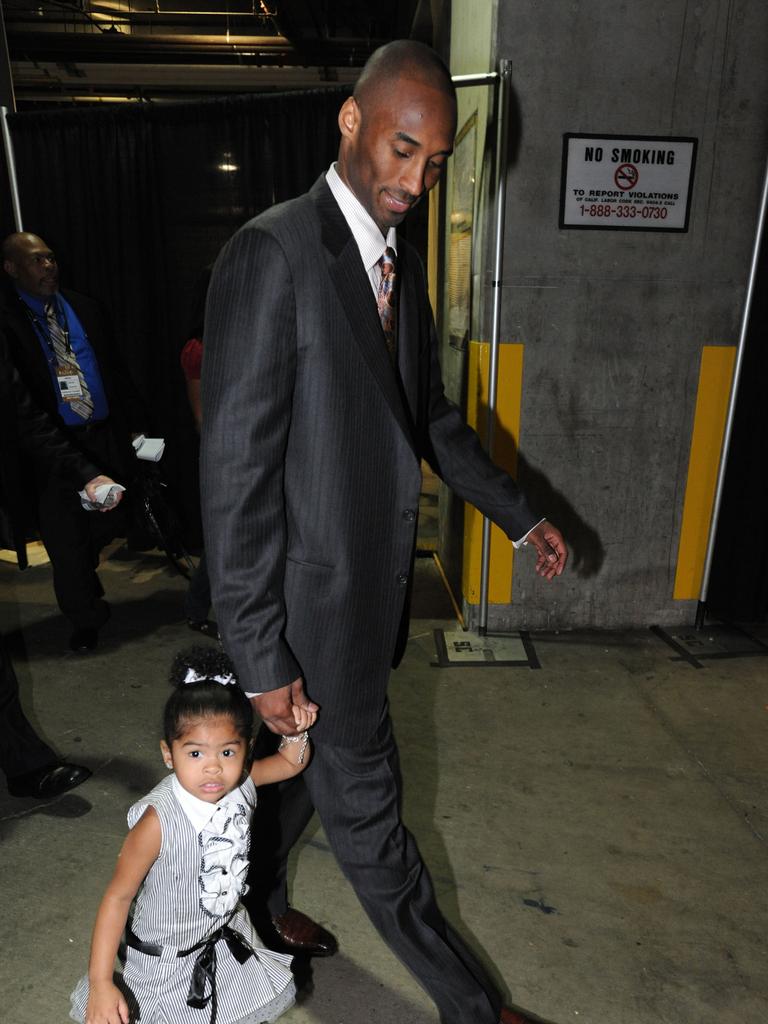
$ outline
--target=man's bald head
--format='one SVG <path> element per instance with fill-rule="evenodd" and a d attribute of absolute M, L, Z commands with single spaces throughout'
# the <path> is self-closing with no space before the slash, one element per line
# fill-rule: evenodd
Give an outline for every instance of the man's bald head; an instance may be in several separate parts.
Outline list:
<path fill-rule="evenodd" d="M 58 266 L 54 253 L 40 237 L 30 232 L 14 232 L 5 238 L 1 247 L 4 271 L 11 277 L 18 288 L 37 298 L 46 300 L 58 291 Z"/>
<path fill-rule="evenodd" d="M 43 243 L 39 237 L 29 232 L 13 232 L 6 237 L 3 241 L 0 249 L 3 260 L 13 259 L 20 253 L 24 251 L 25 245 L 39 243 Z"/>
<path fill-rule="evenodd" d="M 367 61 L 355 85 L 353 94 L 357 102 L 362 106 L 380 95 L 381 91 L 391 88 L 393 82 L 403 79 L 419 82 L 444 93 L 455 101 L 455 88 L 448 69 L 435 51 L 425 44 L 412 40 L 396 40 L 377 49 Z"/>
<path fill-rule="evenodd" d="M 345 101 L 339 113 L 340 143 L 337 171 L 385 237 L 437 182 L 452 151 L 456 125 L 456 98 L 449 72 L 435 52 L 423 44 L 411 41 L 396 41 L 377 50 L 365 66 L 352 96 Z"/>

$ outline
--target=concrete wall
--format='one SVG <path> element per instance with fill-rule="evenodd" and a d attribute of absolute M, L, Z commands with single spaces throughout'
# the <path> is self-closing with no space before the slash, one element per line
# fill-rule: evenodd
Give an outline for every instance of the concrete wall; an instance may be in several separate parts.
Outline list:
<path fill-rule="evenodd" d="M 516 559 L 511 604 L 491 606 L 489 626 L 550 628 L 639 626 L 691 621 L 696 602 L 672 600 L 702 346 L 736 344 L 766 154 L 768 5 L 759 0 L 652 0 L 639 4 L 600 0 L 578 5 L 564 0 L 517 0 L 498 4 L 493 65 L 500 57 L 512 60 L 515 106 L 508 188 L 501 338 L 525 344 L 520 479 L 539 508 L 565 531 L 574 553 L 569 575 L 550 585 L 535 577 L 528 553 Z M 696 137 L 699 141 L 688 233 L 563 230 L 558 227 L 562 141 L 565 132 Z M 487 270 L 475 298 L 484 306 L 483 331 L 489 337 L 490 290 Z M 455 27 L 471 5 L 454 2 Z M 456 56 L 454 72 L 466 63 Z"/>

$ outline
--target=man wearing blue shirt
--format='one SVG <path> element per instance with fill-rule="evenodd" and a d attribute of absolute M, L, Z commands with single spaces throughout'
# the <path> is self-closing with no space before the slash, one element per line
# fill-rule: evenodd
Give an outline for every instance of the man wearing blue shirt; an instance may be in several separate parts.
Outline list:
<path fill-rule="evenodd" d="M 131 464 L 130 433 L 142 429 L 143 409 L 126 372 L 120 368 L 102 312 L 94 300 L 60 288 L 56 256 L 41 238 L 28 232 L 16 232 L 4 240 L 2 247 L 3 265 L 9 280 L 0 297 L 0 324 L 19 373 L 35 403 L 54 419 L 80 453 L 118 479 L 124 478 Z M 52 563 L 55 594 L 61 610 L 73 626 L 69 647 L 82 653 L 95 648 L 99 630 L 110 615 L 96 571 L 100 546 L 95 525 L 100 523 L 81 508 L 78 496 L 58 473 L 36 477 L 39 529 Z"/>

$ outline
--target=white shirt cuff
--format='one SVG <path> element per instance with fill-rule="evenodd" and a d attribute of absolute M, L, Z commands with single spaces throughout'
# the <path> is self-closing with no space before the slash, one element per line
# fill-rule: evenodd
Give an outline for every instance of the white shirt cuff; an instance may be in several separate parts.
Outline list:
<path fill-rule="evenodd" d="M 522 546 L 527 543 L 527 539 L 530 533 L 537 527 L 542 523 L 546 521 L 546 516 L 540 520 L 522 537 L 518 540 L 512 542 L 515 549 L 518 549 Z"/>

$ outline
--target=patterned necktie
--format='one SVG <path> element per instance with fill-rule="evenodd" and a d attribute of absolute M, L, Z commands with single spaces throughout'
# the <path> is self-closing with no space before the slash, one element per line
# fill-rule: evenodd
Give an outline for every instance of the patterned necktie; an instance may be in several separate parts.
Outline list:
<path fill-rule="evenodd" d="M 59 367 L 68 369 L 72 376 L 76 375 L 80 385 L 81 395 L 71 399 L 66 399 L 68 406 L 79 416 L 84 420 L 89 420 L 93 413 L 93 402 L 81 368 L 74 352 L 69 346 L 67 337 L 59 322 L 54 305 L 51 301 L 45 305 L 46 322 L 52 347 Z"/>
<path fill-rule="evenodd" d="M 395 252 L 391 247 L 387 247 L 378 262 L 381 272 L 381 278 L 377 295 L 377 307 L 389 354 L 393 365 L 396 363 L 397 353 L 396 279 Z"/>

